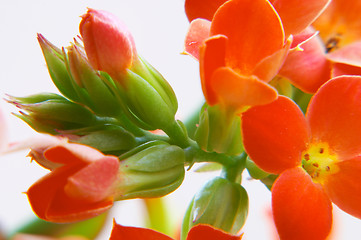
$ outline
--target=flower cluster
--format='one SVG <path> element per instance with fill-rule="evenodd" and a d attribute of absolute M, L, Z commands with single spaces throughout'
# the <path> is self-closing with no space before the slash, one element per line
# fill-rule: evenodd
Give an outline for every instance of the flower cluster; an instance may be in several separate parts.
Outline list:
<path fill-rule="evenodd" d="M 39 218 L 49 222 L 71 224 L 99 217 L 110 209 L 115 201 L 137 198 L 147 201 L 170 194 L 181 185 L 185 175 L 185 166 L 189 171 L 195 163 L 219 163 L 221 173 L 209 180 L 195 195 L 189 204 L 179 231 L 181 240 L 231 240 L 242 239 L 242 229 L 249 213 L 249 201 L 247 191 L 242 185 L 242 174 L 246 169 L 252 178 L 260 181 L 272 192 L 272 219 L 281 240 L 325 240 L 332 230 L 332 203 L 355 218 L 361 218 L 361 186 L 358 181 L 361 170 L 361 19 L 358 14 L 361 4 L 355 0 L 345 1 L 312 0 L 185 0 L 185 11 L 190 23 L 184 42 L 184 52 L 199 61 L 200 81 L 205 100 L 196 117 L 197 121 L 184 122 L 175 118 L 178 107 L 177 99 L 172 88 L 160 73 L 138 54 L 132 35 L 123 23 L 109 12 L 90 9 L 82 17 L 79 28 L 81 36 L 69 46 L 61 49 L 55 46 L 39 33 L 38 38 L 51 78 L 60 93 L 41 93 L 23 97 L 8 96 L 6 100 L 21 110 L 16 115 L 38 132 L 50 135 L 49 140 L 26 144 L 31 150 L 28 156 L 50 172 L 30 186 L 26 193 L 33 211 Z M 172 240 L 167 235 L 150 229 L 118 225 L 114 222 L 110 239 L 157 239 Z M 7 148 L 2 140 L 1 149 Z"/>

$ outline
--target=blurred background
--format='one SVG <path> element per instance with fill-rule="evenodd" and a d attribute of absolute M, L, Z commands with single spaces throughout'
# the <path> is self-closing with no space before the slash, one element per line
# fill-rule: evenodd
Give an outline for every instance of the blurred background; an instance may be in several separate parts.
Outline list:
<path fill-rule="evenodd" d="M 73 0 L 54 1 L 42 0 L 23 1 L 19 0 L 6 1 L 0 0 L 0 89 L 1 99 L 7 94 L 15 96 L 23 96 L 43 92 L 58 92 L 50 78 L 39 46 L 36 37 L 36 33 L 41 33 L 50 41 L 58 47 L 67 46 L 79 33 L 78 26 L 81 20 L 80 16 L 87 11 L 87 7 L 105 10 L 109 11 L 116 15 L 128 26 L 134 37 L 138 52 L 142 56 L 164 75 L 173 88 L 178 98 L 179 105 L 178 118 L 184 120 L 201 106 L 203 99 L 199 78 L 198 65 L 197 61 L 188 56 L 182 55 L 184 38 L 189 24 L 184 13 L 184 0 L 89 0 L 85 1 Z M 25 157 L 29 151 L 22 151 L 4 156 L 0 156 L 0 230 L 4 232 L 11 232 L 35 217 L 24 193 L 30 185 L 48 172 L 34 163 L 30 163 L 30 158 Z M 244 239 L 248 240 L 261 239 L 276 239 L 270 216 L 270 193 L 260 182 L 250 180 L 245 172 L 243 184 L 248 192 L 250 200 L 250 210 L 248 219 L 243 230 L 245 234 Z M 183 185 L 177 190 L 166 197 L 167 205 L 171 214 L 173 223 L 180 226 L 183 214 L 191 198 L 207 179 L 217 175 L 217 173 L 199 173 L 187 172 Z M 136 199 L 116 203 L 110 213 L 109 222 L 97 240 L 105 240 L 109 238 L 113 217 L 119 224 L 137 226 L 144 226 L 144 209 L 143 202 Z M 334 219 L 335 225 L 332 239 L 354 240 L 361 239 L 361 221 L 343 213 L 335 207 Z M 36 133 L 22 121 L 12 115 L 11 112 L 17 112 L 16 108 L 1 100 L 0 105 L 4 113 L 8 128 L 8 137 L 10 141 L 21 141 L 33 137 Z"/>

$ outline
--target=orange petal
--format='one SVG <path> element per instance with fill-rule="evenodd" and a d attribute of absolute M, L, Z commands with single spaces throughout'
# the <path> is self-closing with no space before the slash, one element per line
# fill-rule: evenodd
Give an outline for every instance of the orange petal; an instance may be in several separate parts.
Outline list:
<path fill-rule="evenodd" d="M 111 195 L 112 187 L 116 180 L 119 169 L 119 160 L 115 157 L 109 156 L 98 160 L 88 165 L 80 170 L 70 177 L 68 179 L 64 189 L 67 195 L 71 197 L 79 200 L 83 200 L 87 202 L 96 202 L 102 200 Z"/>
<path fill-rule="evenodd" d="M 329 60 L 333 62 L 347 64 L 352 66 L 361 67 L 361 54 L 360 56 L 361 48 L 361 41 L 359 41 L 332 52 L 326 55 Z"/>
<path fill-rule="evenodd" d="M 332 66 L 331 75 L 331 77 L 336 77 L 344 75 L 361 75 L 361 67 L 358 67 L 346 64 L 338 63 L 334 63 L 330 66 Z"/>
<path fill-rule="evenodd" d="M 199 60 L 199 53 L 200 47 L 206 39 L 207 38 L 209 37 L 210 31 L 211 22 L 207 20 L 203 19 L 196 19 L 191 22 L 186 36 L 185 43 L 185 48 L 184 52 L 192 56 L 198 60 Z"/>
<path fill-rule="evenodd" d="M 346 1 L 342 0 L 332 0 L 330 4 L 324 12 L 313 24 L 316 30 L 320 30 L 320 35 L 325 43 L 333 39 L 337 39 L 337 46 L 342 47 L 355 41 L 361 40 L 361 24 L 360 17 L 359 13 L 361 12 L 361 1 L 357 0 L 350 0 Z"/>
<path fill-rule="evenodd" d="M 276 227 L 281 239 L 294 240 L 318 240 L 325 239 L 331 230 L 332 222 L 332 206 L 328 197 L 320 186 L 312 182 L 311 177 L 302 169 L 298 167 L 284 171 L 275 182 L 272 188 L 272 207 L 273 215 Z"/>
<path fill-rule="evenodd" d="M 299 35 L 295 35 L 293 45 L 299 45 L 298 48 L 302 48 L 290 51 L 282 67 L 278 74 L 289 79 L 292 83 L 303 91 L 309 93 L 313 93 L 325 82 L 330 78 L 331 67 L 325 56 L 324 46 L 318 36 L 312 36 L 309 38 L 311 31 L 309 28 L 308 30 Z"/>
<path fill-rule="evenodd" d="M 272 173 L 280 173 L 286 169 L 299 165 L 301 161 L 300 156 L 301 152 L 305 149 L 308 141 L 308 132 L 306 122 L 302 112 L 292 100 L 283 96 L 279 96 L 277 100 L 267 105 L 252 107 L 242 115 L 242 126 L 244 147 L 252 160 L 261 168 L 266 171 Z"/>
<path fill-rule="evenodd" d="M 203 93 L 208 104 L 213 105 L 217 103 L 217 99 L 215 91 L 212 88 L 210 84 L 212 76 L 214 72 L 217 68 L 225 66 L 225 52 L 227 40 L 226 36 L 218 35 L 207 39 L 200 49 L 200 74 Z"/>
<path fill-rule="evenodd" d="M 159 232 L 157 232 L 153 230 L 145 228 L 133 227 L 123 226 L 118 224 L 117 225 L 115 221 L 113 221 L 113 228 L 109 240 L 173 240 L 173 239 Z"/>
<path fill-rule="evenodd" d="M 274 76 L 278 75 L 277 74 L 284 62 L 290 49 L 293 38 L 291 35 L 286 42 L 285 46 L 271 55 L 266 57 L 267 58 L 262 59 L 262 61 L 258 63 L 253 71 L 253 75 L 255 75 L 260 79 L 263 81 L 268 82 L 272 80 Z"/>
<path fill-rule="evenodd" d="M 306 116 L 311 128 L 312 137 L 314 142 L 326 142 L 332 151 L 337 154 L 340 160 L 353 158 L 361 153 L 361 144 L 360 140 L 361 132 L 361 77 L 357 76 L 342 76 L 330 80 L 320 88 L 311 101 Z"/>
<path fill-rule="evenodd" d="M 65 144 L 60 144 L 56 146 L 52 147 L 48 149 L 44 152 L 44 156 L 49 160 L 56 163 L 69 164 L 73 164 L 77 162 L 89 163 L 103 157 L 104 156 L 101 152 L 94 148 L 85 145 L 73 143 L 67 143 Z"/>
<path fill-rule="evenodd" d="M 251 72 L 261 60 L 282 48 L 284 44 L 284 36 L 282 24 L 276 12 L 268 1 L 260 0 L 231 0 L 221 6 L 216 13 L 212 21 L 211 31 L 211 35 L 221 34 L 226 36 L 229 39 L 227 47 L 227 65 L 244 75 L 250 75 Z"/>
<path fill-rule="evenodd" d="M 242 239 L 242 235 L 234 236 L 236 235 L 231 235 L 219 229 L 217 229 L 209 225 L 200 224 L 191 228 L 191 229 L 188 234 L 187 239 L 188 240 L 238 240 Z"/>
<path fill-rule="evenodd" d="M 203 18 L 211 21 L 215 12 L 223 3 L 227 1 L 228 0 L 186 0 L 185 3 L 185 11 L 189 21 L 191 22 L 193 20 L 197 18 Z"/>
<path fill-rule="evenodd" d="M 353 159 L 339 162 L 336 164 L 339 168 L 338 172 L 328 177 L 325 182 L 324 185 L 326 192 L 334 203 L 340 208 L 346 212 L 356 217 L 361 219 L 361 186 L 360 182 L 361 162 L 361 158 L 360 156 Z"/>
<path fill-rule="evenodd" d="M 220 67 L 213 73 L 210 85 L 211 85 L 213 91 L 217 97 L 217 102 L 227 106 L 230 106 L 236 109 L 241 110 L 246 107 L 250 106 L 254 106 L 267 104 L 273 101 L 277 98 L 277 92 L 274 88 L 260 80 L 254 76 L 243 76 L 234 71 L 228 67 Z"/>
<path fill-rule="evenodd" d="M 286 37 L 287 36 L 297 34 L 303 30 L 307 27 L 321 14 L 328 4 L 329 4 L 330 0 L 316 0 L 318 1 L 310 0 L 305 0 L 301 1 L 297 0 L 273 0 L 271 2 L 278 13 L 282 21 Z"/>

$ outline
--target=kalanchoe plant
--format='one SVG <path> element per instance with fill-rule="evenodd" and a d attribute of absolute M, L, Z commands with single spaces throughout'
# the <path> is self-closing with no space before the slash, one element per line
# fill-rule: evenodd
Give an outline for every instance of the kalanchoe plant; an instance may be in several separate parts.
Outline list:
<path fill-rule="evenodd" d="M 361 219 L 361 188 L 359 183 L 361 147 L 361 76 L 347 76 L 343 74 L 359 74 L 360 56 L 351 52 L 360 49 L 358 25 L 361 19 L 357 15 L 344 16 L 349 6 L 360 7 L 356 1 L 350 1 L 344 7 L 338 0 L 331 1 L 253 0 L 185 0 L 185 8 L 190 24 L 185 40 L 184 52 L 199 60 L 200 80 L 206 102 L 192 120 L 184 123 L 176 118 L 178 101 L 172 88 L 160 73 L 138 54 L 132 35 L 123 23 L 111 13 L 90 8 L 82 17 L 79 28 L 81 36 L 67 47 L 58 48 L 38 33 L 38 39 L 52 80 L 60 93 L 40 93 L 24 97 L 7 96 L 7 101 L 21 110 L 16 115 L 38 132 L 49 134 L 44 141 L 15 144 L 13 148 L 30 147 L 29 157 L 50 172 L 30 186 L 26 193 L 33 211 L 41 219 L 55 223 L 67 223 L 78 222 L 101 215 L 111 209 L 115 201 L 137 198 L 145 199 L 150 221 L 166 224 L 165 214 L 150 203 L 149 198 L 158 198 L 173 192 L 181 185 L 186 174 L 196 163 L 216 164 L 220 174 L 210 179 L 193 197 L 184 216 L 182 227 L 178 226 L 181 240 L 242 240 L 242 228 L 250 212 L 248 194 L 242 183 L 243 170 L 247 169 L 250 177 L 263 183 L 272 193 L 272 215 L 280 240 L 324 240 L 329 236 L 332 226 L 332 203 L 353 216 Z M 150 229 L 118 225 L 114 222 L 110 239 L 157 239 L 172 240 L 168 236 Z M 338 15 L 342 21 L 335 24 L 338 35 L 324 22 Z M 352 24 L 352 32 L 347 35 L 342 23 Z M 314 30 L 322 31 L 319 37 Z M 6 144 L 0 141 L 1 149 Z"/>

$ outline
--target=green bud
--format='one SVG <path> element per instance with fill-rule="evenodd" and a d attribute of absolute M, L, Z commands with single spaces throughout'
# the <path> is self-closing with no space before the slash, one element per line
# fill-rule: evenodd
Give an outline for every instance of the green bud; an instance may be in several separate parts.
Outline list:
<path fill-rule="evenodd" d="M 199 124 L 197 129 L 195 133 L 195 139 L 200 147 L 205 151 L 221 153 L 225 153 L 231 155 L 236 155 L 240 154 L 243 150 L 243 146 L 241 132 L 241 118 L 236 114 L 234 112 L 223 109 L 217 105 L 213 106 L 209 106 L 205 104 L 201 111 L 199 119 Z"/>
<path fill-rule="evenodd" d="M 58 48 L 52 44 L 40 34 L 38 34 L 38 40 L 44 55 L 50 75 L 54 83 L 60 92 L 66 97 L 75 101 L 79 101 L 79 97 L 73 85 L 71 78 L 68 73 L 63 52 Z"/>
<path fill-rule="evenodd" d="M 249 157 L 247 157 L 246 162 L 246 167 L 250 176 L 255 179 L 261 179 L 265 178 L 271 174 L 262 170 L 258 167 L 257 166 Z"/>
<path fill-rule="evenodd" d="M 95 115 L 86 108 L 70 101 L 60 95 L 54 94 L 40 93 L 42 94 L 38 94 L 20 98 L 9 96 L 8 101 L 17 107 L 22 110 L 18 116 L 26 122 L 37 131 L 50 133 L 52 134 L 57 132 L 57 130 L 64 130 L 88 126 L 92 124 L 96 119 Z"/>
<path fill-rule="evenodd" d="M 74 130 L 75 131 L 66 131 L 65 136 L 68 134 L 73 134 L 77 136 L 75 138 L 69 137 L 69 139 L 75 142 L 87 145 L 95 148 L 107 154 L 117 154 L 131 149 L 136 147 L 136 141 L 134 136 L 123 128 L 117 125 L 106 124 L 106 125 L 97 126 Z"/>
<path fill-rule="evenodd" d="M 198 224 L 208 224 L 232 234 L 237 234 L 244 224 L 247 218 L 249 205 L 247 192 L 241 185 L 220 177 L 216 177 L 206 183 L 198 193 L 196 193 L 189 206 L 183 221 L 182 230 L 182 239 L 185 239 L 189 230 L 194 226 Z"/>
<path fill-rule="evenodd" d="M 153 141 L 144 144 L 119 157 L 121 159 L 120 166 L 120 178 L 116 200 L 121 200 L 125 199 L 138 198 L 160 197 L 170 193 L 179 187 L 183 181 L 185 172 L 184 167 L 185 155 L 183 150 L 177 146 L 171 145 L 161 141 Z"/>
<path fill-rule="evenodd" d="M 101 116 L 111 116 L 113 117 L 119 115 L 120 107 L 118 101 L 114 94 L 106 84 L 104 79 L 98 72 L 93 69 L 81 47 L 76 45 L 73 45 L 68 48 L 68 52 L 67 54 L 68 58 L 69 70 L 73 79 L 77 86 L 78 87 L 85 91 L 79 91 L 83 95 L 87 95 L 82 97 L 85 104 L 89 107 L 97 114 Z"/>

